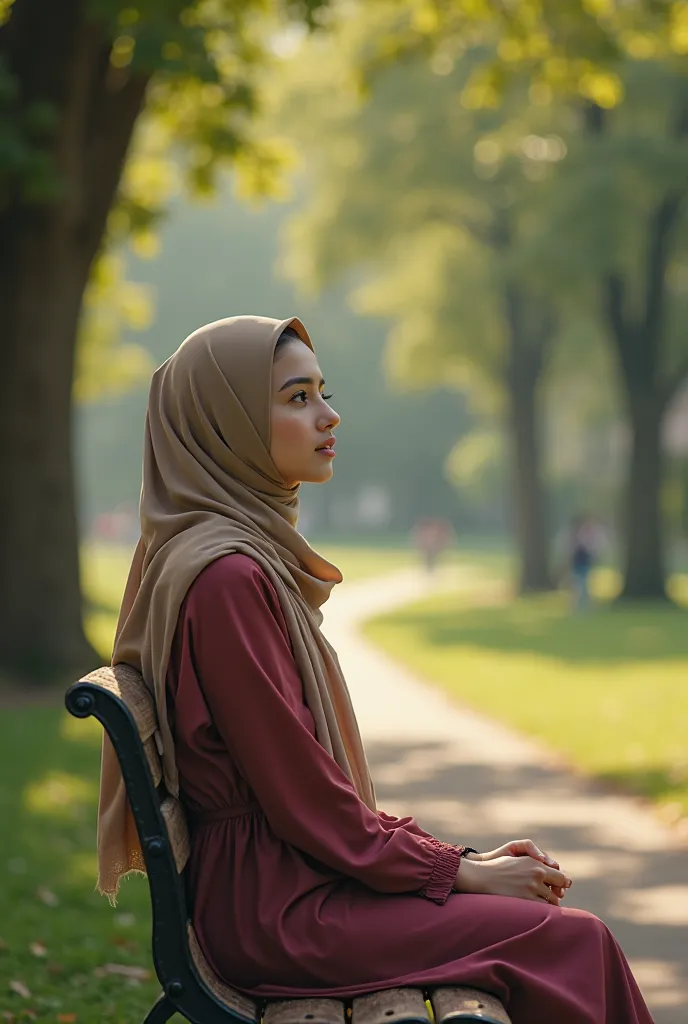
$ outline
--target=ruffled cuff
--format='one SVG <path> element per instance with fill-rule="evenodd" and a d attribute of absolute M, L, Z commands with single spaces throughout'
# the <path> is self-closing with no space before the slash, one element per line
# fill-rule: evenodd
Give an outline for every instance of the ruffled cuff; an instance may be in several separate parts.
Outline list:
<path fill-rule="evenodd" d="M 445 903 L 454 885 L 459 868 L 462 854 L 466 848 L 442 842 L 433 837 L 429 842 L 434 848 L 436 856 L 432 872 L 427 882 L 419 892 L 420 895 L 441 905 Z"/>

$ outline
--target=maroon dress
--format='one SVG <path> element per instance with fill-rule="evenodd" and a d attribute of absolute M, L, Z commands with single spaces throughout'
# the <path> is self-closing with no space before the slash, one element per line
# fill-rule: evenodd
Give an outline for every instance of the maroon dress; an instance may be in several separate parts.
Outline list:
<path fill-rule="evenodd" d="M 253 996 L 345 995 L 396 986 L 473 985 L 501 997 L 515 1024 L 549 1020 L 567 1024 L 651 1024 L 651 1018 L 622 953 L 606 925 L 587 912 L 513 898 L 451 892 L 460 862 L 458 848 L 429 836 L 411 817 L 399 818 L 372 811 L 360 801 L 348 778 L 317 741 L 276 591 L 262 569 L 248 556 L 233 553 L 207 565 L 190 588 L 180 613 L 168 675 L 168 696 L 182 795 L 191 820 L 192 848 L 187 874 L 194 925 L 202 950 L 219 978 Z"/>

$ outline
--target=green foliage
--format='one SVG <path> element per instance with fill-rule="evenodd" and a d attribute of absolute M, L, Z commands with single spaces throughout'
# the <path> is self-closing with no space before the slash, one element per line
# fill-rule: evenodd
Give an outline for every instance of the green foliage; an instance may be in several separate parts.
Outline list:
<path fill-rule="evenodd" d="M 99 80 L 88 84 L 94 93 L 116 94 L 134 75 L 150 79 L 144 112 L 139 121 L 102 247 L 112 253 L 129 241 L 137 254 L 154 255 L 158 248 L 155 232 L 172 196 L 183 183 L 194 196 L 205 197 L 214 193 L 218 171 L 232 164 L 243 196 L 279 195 L 290 154 L 284 142 L 257 138 L 252 125 L 261 103 L 261 78 L 272 59 L 272 39 L 295 19 L 314 25 L 323 8 L 319 0 L 91 0 L 85 7 L 84 23 L 110 58 Z M 70 187 L 59 173 L 56 153 L 65 130 L 64 111 L 52 97 L 25 98 L 26 86 L 10 69 L 12 5 L 4 0 L 0 9 L 0 209 L 60 203 Z M 78 397 L 106 395 L 141 379 L 150 369 L 139 348 L 118 342 L 123 329 L 142 325 L 151 312 L 143 312 L 141 292 L 121 278 L 121 263 L 109 256 L 96 265 L 83 310 L 76 392 Z M 92 135 L 104 127 L 96 117 L 84 125 L 83 152 L 72 139 L 69 160 L 73 166 L 86 159 Z M 36 59 L 52 59 L 47 53 Z"/>
<path fill-rule="evenodd" d="M 432 5 L 354 7 L 334 38 L 309 40 L 284 73 L 281 115 L 307 152 L 311 195 L 289 230 L 287 273 L 301 285 L 314 290 L 338 275 L 361 283 L 351 294 L 355 310 L 384 318 L 389 325 L 386 365 L 393 379 L 421 389 L 439 381 L 468 391 L 490 434 L 502 403 L 508 338 L 506 296 L 514 285 L 527 303 L 524 326 L 535 342 L 541 336 L 541 313 L 555 306 L 559 357 L 552 362 L 548 383 L 561 401 L 549 403 L 551 433 L 568 418 L 568 435 L 580 434 L 579 449 L 586 450 L 585 429 L 603 439 L 588 460 L 591 475 L 605 481 L 595 500 L 610 509 L 611 489 L 619 484 L 611 437 L 622 413 L 614 382 L 615 365 L 600 349 L 609 338 L 609 326 L 599 302 L 601 281 L 610 273 L 624 274 L 631 312 L 641 319 L 641 302 L 647 293 L 650 219 L 663 197 L 684 189 L 688 141 L 676 131 L 686 87 L 672 57 L 659 60 L 660 46 L 629 58 L 620 44 L 612 72 L 621 89 L 604 116 L 606 131 L 597 137 L 586 129 L 586 103 L 533 79 L 535 65 L 516 57 L 488 103 L 473 94 L 477 77 L 505 61 L 510 49 L 498 33 L 489 45 L 452 36 L 449 14 L 468 5 L 445 4 L 439 21 L 428 20 L 427 46 L 401 46 L 379 63 L 364 92 L 357 77 L 376 51 L 394 37 L 400 20 L 409 25 Z M 677 376 L 686 357 L 686 217 L 671 234 L 666 282 L 664 374 Z M 453 481 L 464 480 L 477 450 L 464 439 L 447 467 Z M 483 483 L 499 476 L 500 458 L 487 454 L 478 433 Z M 580 479 L 586 467 L 573 461 L 568 472 Z M 560 451 L 550 460 L 561 479 Z M 599 76 L 612 74 L 611 66 L 599 64 Z M 580 393 L 581 372 L 587 381 L 583 397 Z"/>
<path fill-rule="evenodd" d="M 514 78 L 526 74 L 531 82 L 532 96 L 543 101 L 562 94 L 579 97 L 609 109 L 623 99 L 624 87 L 617 65 L 626 58 L 637 60 L 657 59 L 678 62 L 688 51 L 688 15 L 683 0 L 669 0 L 665 3 L 648 0 L 632 3 L 615 3 L 611 0 L 520 0 L 512 5 L 488 0 L 405 0 L 401 4 L 388 0 L 384 5 L 390 16 L 388 30 L 372 37 L 362 56 L 361 71 L 368 80 L 384 66 L 410 54 L 432 54 L 439 73 L 445 73 L 478 42 L 489 42 L 494 49 L 473 71 L 465 93 L 469 105 L 476 108 L 496 106 Z"/>
<path fill-rule="evenodd" d="M 102 256 L 95 266 L 84 299 L 74 387 L 75 398 L 79 401 L 91 402 L 104 397 L 112 397 L 148 379 L 154 367 L 148 352 L 139 345 L 121 343 L 120 338 L 127 330 L 143 331 L 151 324 L 152 306 L 149 293 L 143 286 L 123 279 L 123 260 L 111 254 Z"/>

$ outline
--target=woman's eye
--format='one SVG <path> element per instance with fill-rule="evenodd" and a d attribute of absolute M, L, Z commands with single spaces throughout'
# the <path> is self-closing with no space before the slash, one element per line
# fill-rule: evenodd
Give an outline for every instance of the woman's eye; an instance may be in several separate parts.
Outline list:
<path fill-rule="evenodd" d="M 307 401 L 308 397 L 307 392 L 302 390 L 298 392 L 293 395 L 291 401 L 293 401 L 296 399 L 303 399 L 303 404 Z M 326 395 L 321 393 L 322 398 L 327 401 L 334 397 L 333 394 Z"/>

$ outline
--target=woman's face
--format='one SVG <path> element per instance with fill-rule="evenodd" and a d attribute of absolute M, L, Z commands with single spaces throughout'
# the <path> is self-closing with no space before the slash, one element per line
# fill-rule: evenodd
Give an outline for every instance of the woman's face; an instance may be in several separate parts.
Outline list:
<path fill-rule="evenodd" d="M 315 354 L 304 342 L 295 339 L 281 346 L 276 356 L 273 368 L 271 406 L 271 436 L 270 455 L 284 482 L 290 488 L 301 482 L 324 483 L 332 477 L 334 456 L 332 449 L 316 450 L 332 437 L 333 430 L 339 425 L 340 417 L 326 401 L 330 396 L 323 395 L 324 383 Z"/>

